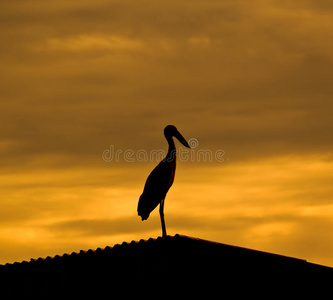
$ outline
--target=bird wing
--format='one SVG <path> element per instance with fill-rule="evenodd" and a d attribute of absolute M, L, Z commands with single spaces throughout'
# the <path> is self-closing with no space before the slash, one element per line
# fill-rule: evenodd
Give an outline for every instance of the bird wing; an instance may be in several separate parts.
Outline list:
<path fill-rule="evenodd" d="M 150 174 L 147 179 L 145 184 L 144 191 L 145 192 L 153 193 L 157 196 L 165 196 L 168 190 L 172 184 L 173 182 L 174 176 L 174 172 L 171 164 L 163 161 L 158 164 Z"/>
<path fill-rule="evenodd" d="M 166 194 L 173 182 L 174 176 L 174 169 L 173 164 L 163 161 L 158 164 L 150 174 L 147 179 L 145 185 L 144 190 L 140 198 L 138 206 L 138 214 L 141 216 L 143 220 L 147 219 L 152 210 L 154 210 L 161 200 L 165 198 Z"/>

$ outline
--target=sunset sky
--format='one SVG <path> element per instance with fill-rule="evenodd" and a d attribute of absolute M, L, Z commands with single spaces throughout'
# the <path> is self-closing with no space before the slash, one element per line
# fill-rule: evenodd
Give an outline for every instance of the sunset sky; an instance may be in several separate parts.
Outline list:
<path fill-rule="evenodd" d="M 333 3 L 320 0 L 262 0 L 174 1 L 94 0 L 68 1 L 15 0 L 1 2 L 0 158 L 0 264 L 91 249 L 160 236 L 161 230 L 158 209 L 143 223 L 137 213 L 137 203 L 147 177 L 159 160 L 148 158 L 153 151 L 168 149 L 162 130 L 169 124 L 175 125 L 186 139 L 196 143 L 185 158 L 178 160 L 175 181 L 166 198 L 165 217 L 168 235 L 181 234 L 300 258 L 333 267 Z M 144 161 L 138 159 L 138 153 L 149 155 Z M 212 155 L 211 162 L 198 152 Z M 216 159 L 215 153 L 223 154 L 221 159 Z"/>

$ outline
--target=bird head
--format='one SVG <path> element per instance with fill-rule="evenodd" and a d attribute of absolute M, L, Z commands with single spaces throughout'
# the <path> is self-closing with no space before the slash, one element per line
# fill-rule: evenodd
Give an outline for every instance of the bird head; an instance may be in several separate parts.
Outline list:
<path fill-rule="evenodd" d="M 185 147 L 190 148 L 191 148 L 187 141 L 185 139 L 180 133 L 175 126 L 171 125 L 169 125 L 165 127 L 164 132 L 165 137 L 168 139 L 168 137 L 174 137 L 178 139 Z"/>

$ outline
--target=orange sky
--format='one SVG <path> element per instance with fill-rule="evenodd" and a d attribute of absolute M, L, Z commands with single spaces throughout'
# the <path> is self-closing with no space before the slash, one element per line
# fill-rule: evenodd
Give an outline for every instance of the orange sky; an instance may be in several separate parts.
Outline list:
<path fill-rule="evenodd" d="M 166 150 L 167 144 L 163 136 L 163 128 L 168 124 L 175 124 L 186 139 L 196 139 L 199 144 L 190 151 L 197 159 L 178 162 L 175 182 L 166 198 L 165 215 L 168 234 L 173 235 L 177 233 L 301 258 L 318 263 L 333 266 L 333 178 L 332 133 L 333 5 L 323 1 L 238 1 L 135 1 L 87 0 L 72 2 L 65 1 L 16 0 L 1 4 L 0 17 L 1 50 L 0 185 L 0 263 L 19 261 L 110 245 L 161 235 L 158 211 L 154 211 L 148 221 L 142 222 L 136 211 L 137 203 L 147 176 L 159 161 L 127 162 L 123 154 L 111 161 L 103 161 L 103 152 L 113 147 L 123 152 L 130 149 L 135 155 L 140 151 Z M 210 163 L 195 155 L 202 150 L 224 151 L 223 162 L 213 159 Z"/>

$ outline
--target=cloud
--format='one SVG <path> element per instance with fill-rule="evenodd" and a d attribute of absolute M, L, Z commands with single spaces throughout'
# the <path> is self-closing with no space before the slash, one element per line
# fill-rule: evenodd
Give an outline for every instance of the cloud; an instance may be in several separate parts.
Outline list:
<path fill-rule="evenodd" d="M 332 9 L 322 1 L 249 1 L 176 1 L 162 2 L 142 1 L 139 6 L 132 0 L 120 2 L 83 0 L 78 3 L 63 1 L 48 3 L 35 0 L 27 2 L 9 2 L 4 4 L 0 13 L 2 24 L 0 31 L 2 44 L 1 62 L 3 73 L 1 86 L 2 104 L 0 123 L 1 187 L 3 194 L 0 211 L 3 238 L 24 236 L 24 225 L 37 234 L 46 235 L 52 245 L 71 243 L 70 236 L 77 235 L 76 245 L 95 245 L 110 237 L 133 238 L 159 234 L 158 214 L 138 227 L 134 217 L 137 199 L 146 177 L 156 162 L 130 163 L 123 161 L 106 163 L 101 154 L 113 145 L 117 151 L 167 149 L 162 129 L 168 124 L 175 124 L 186 138 L 196 138 L 200 144 L 192 151 L 224 149 L 225 163 L 179 162 L 175 184 L 169 194 L 166 207 L 170 231 L 199 232 L 206 237 L 244 244 L 257 241 L 257 246 L 288 248 L 296 233 L 300 245 L 315 235 L 309 227 L 332 228 L 324 213 L 331 200 L 332 142 L 331 98 L 332 42 Z M 68 240 L 60 238 L 60 233 L 67 234 Z M 36 247 L 44 245 L 38 240 Z M 300 253 L 301 246 L 293 253 Z M 312 214 L 305 217 L 304 211 Z"/>
<path fill-rule="evenodd" d="M 78 155 L 84 155 L 89 159 L 98 156 L 107 139 L 122 146 L 132 147 L 138 144 L 138 135 L 145 131 L 152 132 L 152 128 L 159 128 L 160 132 L 165 124 L 173 122 L 204 141 L 211 147 L 227 145 L 240 157 L 239 147 L 247 147 L 252 156 L 254 147 L 260 155 L 276 154 L 282 151 L 326 151 L 330 146 L 330 104 L 325 100 L 331 93 L 330 75 L 331 58 L 329 41 L 326 37 L 328 30 L 326 23 L 321 21 L 317 28 L 306 24 L 294 15 L 287 14 L 284 24 L 280 23 L 285 11 L 271 12 L 274 22 L 281 26 L 264 26 L 265 19 L 248 26 L 258 13 L 265 15 L 262 11 L 255 12 L 250 10 L 247 16 L 230 20 L 208 19 L 196 12 L 202 25 L 208 26 L 207 31 L 197 32 L 197 23 L 183 32 L 181 37 L 167 30 L 167 26 L 154 27 L 149 18 L 145 22 L 156 34 L 147 35 L 145 30 L 137 30 L 135 34 L 115 33 L 111 31 L 113 19 L 109 20 L 111 26 L 96 33 L 87 32 L 85 27 L 77 32 L 62 36 L 45 35 L 36 40 L 23 40 L 24 45 L 19 45 L 20 53 L 13 52 L 12 58 L 28 57 L 17 64 L 11 59 L 6 83 L 5 89 L 11 104 L 5 106 L 5 115 L 2 121 L 4 139 L 12 141 L 11 153 L 29 154 L 39 152 L 67 155 L 73 158 Z M 141 135 L 143 145 L 152 146 L 158 139 L 151 141 Z M 291 29 L 288 22 L 298 22 L 299 27 Z M 57 26 L 68 27 L 65 21 L 59 19 Z M 124 29 L 131 25 L 125 19 L 122 24 Z M 78 16 L 74 21 L 81 25 L 82 20 Z M 322 104 L 314 107 L 314 99 Z M 23 33 L 16 32 L 18 39 Z M 236 26 L 225 26 L 229 22 Z M 210 26 L 216 31 L 210 32 Z M 180 22 L 177 17 L 173 22 Z M 223 34 L 229 30 L 230 34 Z"/>
<path fill-rule="evenodd" d="M 172 214 L 168 214 L 166 218 L 168 233 L 172 235 L 176 233 L 216 240 L 223 242 L 256 249 L 266 251 L 302 258 L 312 262 L 320 262 L 330 264 L 330 257 L 329 252 L 332 247 L 332 243 L 329 234 L 324 228 L 331 228 L 333 225 L 329 217 L 317 216 L 301 216 L 278 214 L 274 216 L 270 215 L 265 217 L 245 216 L 241 216 L 213 218 L 209 217 L 205 218 Z M 111 237 L 127 236 L 138 237 L 138 239 L 149 231 L 159 235 L 159 219 L 156 215 L 146 222 L 142 222 L 135 216 L 112 219 L 85 219 L 71 220 L 52 224 L 46 229 L 56 236 L 60 236 L 75 239 L 73 240 L 106 237 L 113 239 Z"/>
<path fill-rule="evenodd" d="M 76 52 L 97 50 L 114 51 L 112 50 L 122 51 L 122 52 L 127 50 L 134 51 L 139 51 L 142 46 L 141 41 L 136 41 L 132 39 L 127 39 L 123 37 L 109 36 L 80 35 L 71 38 L 59 39 L 51 39 L 47 40 L 45 45 L 41 47 L 41 51 L 56 51 L 54 52 L 63 51 Z"/>
<path fill-rule="evenodd" d="M 143 227 L 138 226 L 138 220 L 137 216 L 133 217 L 127 217 L 112 219 L 87 219 L 71 220 L 57 223 L 49 226 L 49 230 L 57 232 L 59 234 L 65 234 L 84 236 L 88 237 L 92 236 L 96 237 L 105 235 L 108 236 L 141 232 L 147 230 L 147 227 Z M 148 223 L 148 228 L 151 230 L 153 227 Z"/>

